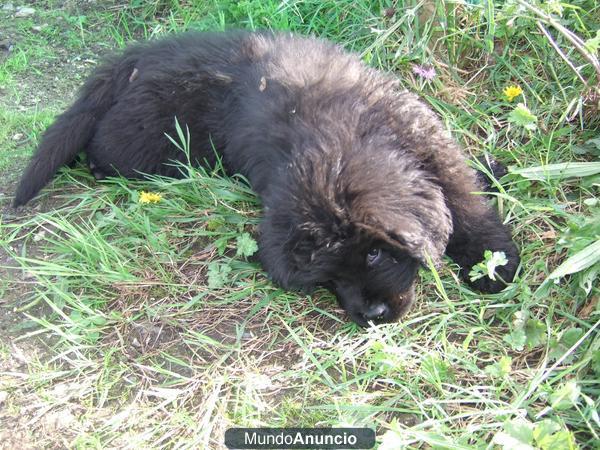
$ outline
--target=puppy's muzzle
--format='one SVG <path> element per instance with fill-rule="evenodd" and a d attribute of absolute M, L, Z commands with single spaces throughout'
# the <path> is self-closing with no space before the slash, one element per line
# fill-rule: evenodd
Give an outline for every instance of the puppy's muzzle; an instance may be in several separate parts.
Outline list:
<path fill-rule="evenodd" d="M 389 308 L 386 304 L 382 303 L 377 303 L 375 304 L 369 305 L 367 309 L 362 314 L 366 321 L 380 321 L 384 320 L 389 313 Z"/>

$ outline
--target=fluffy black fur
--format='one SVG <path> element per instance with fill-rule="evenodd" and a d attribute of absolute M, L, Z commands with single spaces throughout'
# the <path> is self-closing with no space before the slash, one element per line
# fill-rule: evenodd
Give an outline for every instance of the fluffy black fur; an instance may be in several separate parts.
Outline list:
<path fill-rule="evenodd" d="M 356 323 L 395 321 L 412 305 L 417 268 L 430 261 L 437 265 L 445 251 L 461 266 L 463 274 L 483 258 L 484 250 L 504 251 L 510 262 L 498 271 L 504 281 L 512 280 L 520 260 L 509 233 L 484 198 L 470 193 L 483 190 L 456 144 L 444 130 L 438 119 L 416 96 L 400 90 L 395 80 L 363 65 L 357 57 L 326 41 L 284 34 L 238 32 L 214 34 L 190 33 L 159 41 L 135 45 L 105 63 L 89 78 L 76 102 L 46 131 L 38 150 L 28 166 L 15 195 L 14 206 L 22 205 L 34 197 L 59 169 L 84 149 L 95 177 L 110 175 L 138 177 L 145 173 L 179 176 L 179 171 L 167 163 L 184 157 L 164 135 L 175 135 L 174 118 L 191 129 L 192 162 L 214 164 L 213 147 L 222 155 L 226 171 L 245 175 L 264 203 L 264 215 L 259 234 L 260 259 L 272 279 L 284 287 L 309 290 L 321 285 L 334 290 L 341 305 Z M 501 280 L 479 279 L 473 286 L 494 293 L 505 287 Z"/>

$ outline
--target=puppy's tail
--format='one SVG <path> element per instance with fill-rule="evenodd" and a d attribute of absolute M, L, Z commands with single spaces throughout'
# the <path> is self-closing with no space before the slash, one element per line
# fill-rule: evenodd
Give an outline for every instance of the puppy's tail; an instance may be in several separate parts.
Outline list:
<path fill-rule="evenodd" d="M 113 64 L 109 62 L 97 70 L 84 86 L 78 99 L 68 110 L 59 116 L 56 120 L 46 131 L 36 152 L 30 161 L 22 176 L 15 194 L 13 206 L 17 207 L 25 204 L 37 194 L 52 178 L 60 167 L 72 161 L 79 151 L 83 150 L 94 135 L 97 123 L 103 117 L 113 104 L 117 94 L 128 82 L 129 73 L 135 66 L 128 64 Z"/>

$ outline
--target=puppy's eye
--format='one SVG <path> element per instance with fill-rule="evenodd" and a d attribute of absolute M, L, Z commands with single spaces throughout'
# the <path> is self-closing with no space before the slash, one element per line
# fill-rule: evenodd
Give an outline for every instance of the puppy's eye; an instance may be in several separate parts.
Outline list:
<path fill-rule="evenodd" d="M 373 248 L 371 249 L 370 249 L 367 255 L 367 265 L 371 266 L 377 263 L 381 256 L 381 249 L 379 248 Z"/>

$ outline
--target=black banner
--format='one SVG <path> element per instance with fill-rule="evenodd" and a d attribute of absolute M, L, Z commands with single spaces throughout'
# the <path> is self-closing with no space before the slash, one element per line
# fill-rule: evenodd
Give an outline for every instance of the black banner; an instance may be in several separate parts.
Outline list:
<path fill-rule="evenodd" d="M 371 449 L 375 444 L 375 431 L 368 428 L 233 428 L 225 431 L 225 445 L 230 449 Z"/>

